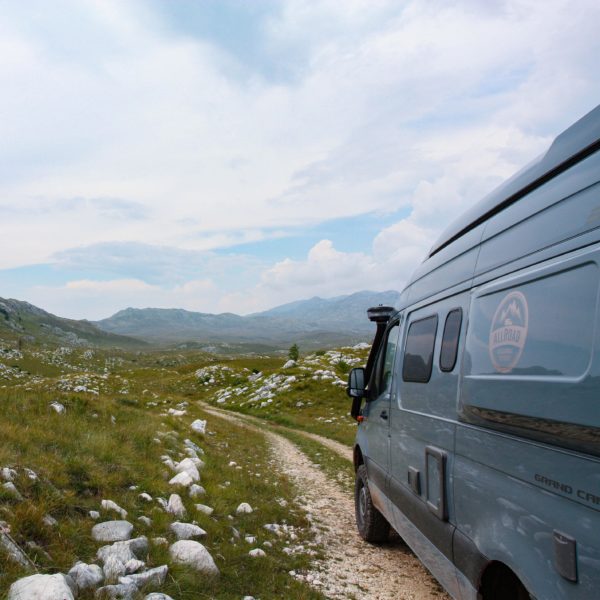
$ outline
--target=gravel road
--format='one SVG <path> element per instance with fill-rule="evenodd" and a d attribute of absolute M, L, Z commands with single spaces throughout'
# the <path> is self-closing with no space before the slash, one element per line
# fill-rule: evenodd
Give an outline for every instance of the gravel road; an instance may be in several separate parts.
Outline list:
<path fill-rule="evenodd" d="M 397 538 L 386 545 L 374 546 L 363 541 L 357 534 L 354 518 L 354 501 L 336 482 L 332 481 L 292 443 L 284 437 L 268 429 L 257 419 L 202 405 L 206 412 L 256 430 L 265 435 L 283 472 L 290 477 L 299 491 L 298 500 L 310 516 L 318 541 L 325 548 L 325 558 L 315 564 L 313 571 L 299 576 L 321 591 L 330 599 L 409 600 L 450 600 L 447 595 L 406 545 Z M 332 442 L 340 447 L 332 449 L 351 457 L 348 447 Z M 309 434 L 313 439 L 331 441 Z"/>

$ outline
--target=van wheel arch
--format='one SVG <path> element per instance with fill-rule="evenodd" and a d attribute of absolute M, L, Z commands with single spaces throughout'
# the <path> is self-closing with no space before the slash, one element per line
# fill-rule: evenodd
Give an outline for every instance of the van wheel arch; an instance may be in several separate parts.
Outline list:
<path fill-rule="evenodd" d="M 492 561 L 486 567 L 481 576 L 478 594 L 478 600 L 530 600 L 530 595 L 517 575 L 507 566 L 503 563 L 498 561 Z"/>

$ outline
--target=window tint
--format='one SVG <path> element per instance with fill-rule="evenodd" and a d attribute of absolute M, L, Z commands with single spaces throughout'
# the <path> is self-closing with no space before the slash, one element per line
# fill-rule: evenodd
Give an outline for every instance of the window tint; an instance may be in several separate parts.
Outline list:
<path fill-rule="evenodd" d="M 462 320 L 462 309 L 458 308 L 449 312 L 447 316 L 444 328 L 440 356 L 440 369 L 445 372 L 449 372 L 453 370 L 456 363 L 459 337 Z"/>
<path fill-rule="evenodd" d="M 403 367 L 403 380 L 408 381 L 425 383 L 429 381 L 431 374 L 433 358 L 433 352 L 438 320 L 437 315 L 432 316 L 412 323 L 409 329 L 406 342 Z"/>

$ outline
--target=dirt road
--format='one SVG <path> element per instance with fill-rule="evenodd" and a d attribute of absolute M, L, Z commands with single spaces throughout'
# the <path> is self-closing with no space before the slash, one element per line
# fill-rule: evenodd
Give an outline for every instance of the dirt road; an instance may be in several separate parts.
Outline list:
<path fill-rule="evenodd" d="M 221 410 L 202 404 L 206 412 L 258 431 L 265 435 L 281 468 L 294 482 L 299 492 L 298 500 L 311 517 L 317 539 L 325 549 L 325 559 L 316 563 L 314 571 L 301 576 L 331 599 L 408 600 L 449 600 L 447 596 L 410 550 L 400 540 L 381 546 L 373 546 L 363 541 L 357 534 L 354 519 L 354 501 L 336 482 L 332 481 L 293 444 L 284 437 L 270 430 L 258 419 Z M 339 450 L 348 456 L 348 448 L 334 442 Z M 310 435 L 313 439 L 321 437 Z"/>

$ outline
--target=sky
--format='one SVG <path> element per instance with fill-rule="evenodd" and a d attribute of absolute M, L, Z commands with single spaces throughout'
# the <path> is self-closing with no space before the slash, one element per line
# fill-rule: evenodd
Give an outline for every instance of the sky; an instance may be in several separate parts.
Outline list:
<path fill-rule="evenodd" d="M 251 313 L 303 298 L 336 296 L 362 290 L 400 290 L 446 225 L 548 147 L 556 135 L 600 103 L 600 4 L 595 0 L 313 0 L 33 0 L 0 2 L 0 297 L 23 299 L 63 317 L 101 319 L 127 307 L 175 307 L 204 312 Z"/>

